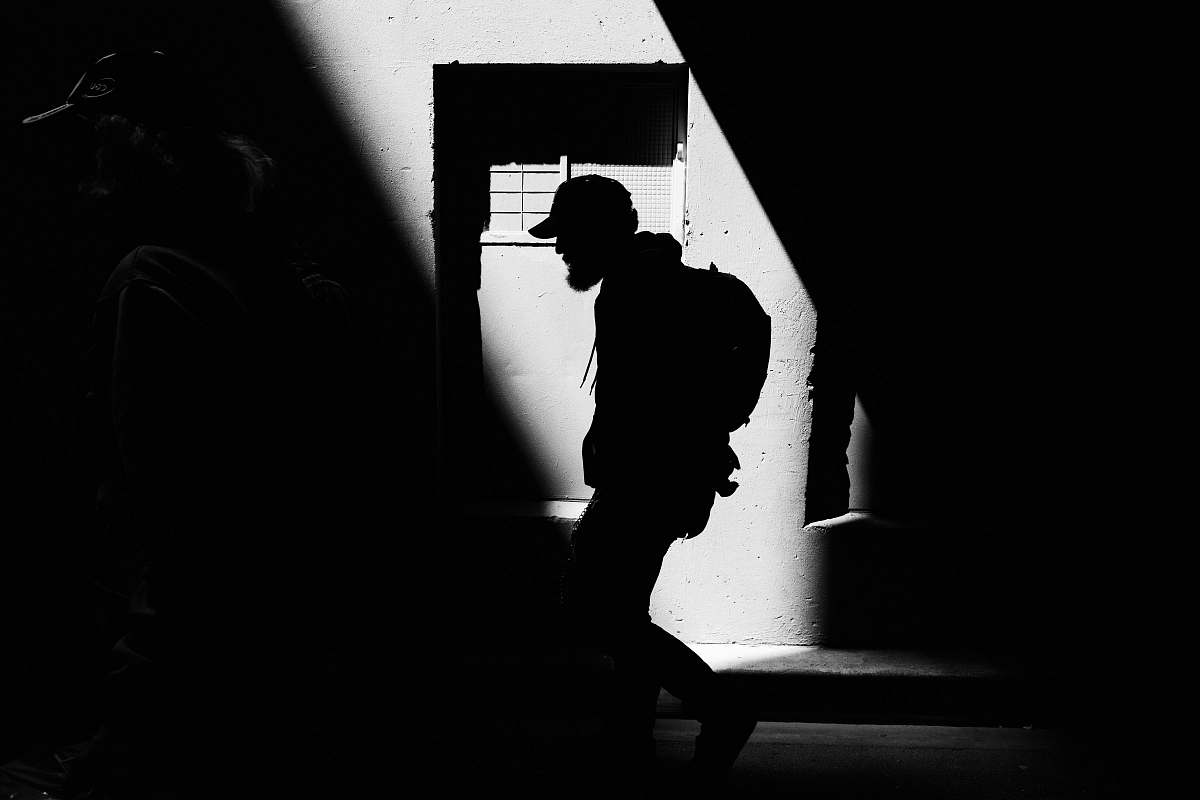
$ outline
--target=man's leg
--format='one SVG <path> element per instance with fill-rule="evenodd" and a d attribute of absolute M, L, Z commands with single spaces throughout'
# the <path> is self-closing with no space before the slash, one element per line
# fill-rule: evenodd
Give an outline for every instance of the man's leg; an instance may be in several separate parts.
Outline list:
<path fill-rule="evenodd" d="M 646 649 L 650 656 L 657 681 L 670 693 L 681 700 L 701 723 L 701 732 L 697 739 L 692 766 L 702 780 L 719 782 L 723 779 L 756 725 L 756 716 L 692 649 L 659 627 L 649 623 L 647 633 L 649 641 Z"/>
<path fill-rule="evenodd" d="M 638 772 L 654 763 L 653 729 L 660 682 L 648 631 L 651 626 L 648 614 L 649 598 L 671 539 L 655 541 L 648 538 L 648 532 L 638 518 L 637 509 L 618 494 L 598 492 L 573 534 L 574 568 L 571 595 L 580 631 L 613 660 L 613 694 L 606 708 L 609 742 L 620 762 Z"/>
<path fill-rule="evenodd" d="M 576 577 L 574 585 L 580 611 L 602 646 L 613 658 L 617 683 L 614 724 L 617 733 L 634 754 L 654 747 L 652 738 L 659 688 L 665 688 L 692 709 L 702 724 L 702 733 L 697 741 L 696 768 L 707 776 L 719 779 L 729 767 L 756 724 L 753 715 L 743 710 L 711 669 L 691 648 L 651 622 L 648 612 L 650 597 L 666 552 L 675 537 L 669 525 L 654 524 L 660 520 L 635 498 L 600 494 L 574 534 Z"/>
<path fill-rule="evenodd" d="M 719 678 L 704 660 L 683 642 L 651 622 L 647 613 L 640 630 L 640 640 L 634 649 L 649 675 L 648 682 L 655 686 L 653 701 L 648 709 L 652 727 L 658 685 L 680 699 L 702 724 L 692 765 L 704 782 L 720 783 L 756 725 L 756 717 L 725 681 Z M 640 542 L 661 542 L 662 549 L 647 560 L 653 564 L 653 574 L 645 588 L 644 607 L 648 609 L 650 596 L 661 567 L 662 558 L 671 541 L 684 535 L 695 535 L 705 528 L 715 496 L 711 490 L 694 491 L 683 486 L 669 492 L 677 500 L 671 518 L 664 519 L 647 508 L 632 508 L 627 515 L 627 530 L 634 530 Z"/>

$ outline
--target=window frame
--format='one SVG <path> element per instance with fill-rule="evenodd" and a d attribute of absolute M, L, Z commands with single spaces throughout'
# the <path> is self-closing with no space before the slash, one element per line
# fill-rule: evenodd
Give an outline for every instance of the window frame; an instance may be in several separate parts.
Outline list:
<path fill-rule="evenodd" d="M 688 110 L 687 97 L 690 72 L 684 71 L 681 80 L 665 77 L 649 79 L 640 84 L 648 87 L 659 86 L 671 89 L 674 95 L 675 153 L 672 159 L 669 233 L 682 243 L 685 235 L 686 195 L 687 114 Z M 482 230 L 479 243 L 483 246 L 530 246 L 553 247 L 557 238 L 539 239 L 525 231 L 502 231 Z M 565 146 L 568 152 L 560 154 L 559 183 L 571 178 L 570 143 Z M 595 71 L 604 71 L 606 67 L 598 66 Z"/>

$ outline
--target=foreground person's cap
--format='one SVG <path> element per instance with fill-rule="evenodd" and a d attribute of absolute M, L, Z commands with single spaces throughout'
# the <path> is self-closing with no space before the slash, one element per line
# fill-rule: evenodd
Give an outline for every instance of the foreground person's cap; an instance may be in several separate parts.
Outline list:
<path fill-rule="evenodd" d="M 615 215 L 632 209 L 631 195 L 619 181 L 598 175 L 584 175 L 569 179 L 561 184 L 556 191 L 549 215 L 546 219 L 530 228 L 527 232 L 536 238 L 545 239 L 556 237 L 563 226 L 586 222 L 600 218 L 610 218 Z"/>
<path fill-rule="evenodd" d="M 40 122 L 72 110 L 83 114 L 106 113 L 128 115 L 141 119 L 170 117 L 177 108 L 181 88 L 173 84 L 171 63 L 164 52 L 157 50 L 135 50 L 109 54 L 99 59 L 87 69 L 70 92 L 63 104 L 24 119 L 23 124 Z"/>

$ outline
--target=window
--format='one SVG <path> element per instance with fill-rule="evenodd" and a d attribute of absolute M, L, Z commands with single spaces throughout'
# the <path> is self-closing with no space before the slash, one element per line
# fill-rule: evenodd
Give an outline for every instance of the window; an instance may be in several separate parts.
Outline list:
<path fill-rule="evenodd" d="M 481 240 L 484 244 L 540 244 L 525 232 L 547 216 L 556 187 L 567 178 L 595 173 L 618 180 L 631 192 L 633 205 L 639 214 L 639 229 L 682 236 L 685 99 L 685 84 L 680 73 L 640 73 L 627 70 L 559 71 L 514 70 L 488 94 L 494 108 L 480 111 L 497 143 L 506 141 L 541 154 L 541 160 L 502 160 L 514 147 L 497 147 L 501 157 L 490 159 L 489 216 Z"/>
<path fill-rule="evenodd" d="M 569 176 L 565 155 L 559 164 L 520 164 L 490 165 L 490 204 L 489 231 L 506 233 L 525 231 L 545 219 L 550 209 L 554 193 L 558 185 Z"/>

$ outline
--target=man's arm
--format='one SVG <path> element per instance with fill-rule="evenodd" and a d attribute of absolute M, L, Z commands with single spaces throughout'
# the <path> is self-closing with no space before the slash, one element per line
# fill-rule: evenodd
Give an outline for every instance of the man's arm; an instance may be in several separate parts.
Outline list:
<path fill-rule="evenodd" d="M 181 466 L 187 463 L 189 446 L 199 434 L 204 422 L 195 418 L 198 399 L 195 385 L 197 325 L 188 313 L 162 288 L 144 281 L 134 281 L 120 291 L 114 337 L 111 379 L 111 409 L 120 461 L 129 487 L 142 496 L 162 496 L 165 488 L 180 480 Z"/>

